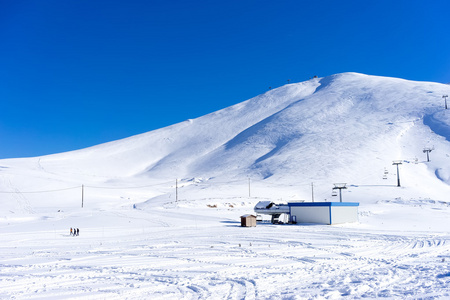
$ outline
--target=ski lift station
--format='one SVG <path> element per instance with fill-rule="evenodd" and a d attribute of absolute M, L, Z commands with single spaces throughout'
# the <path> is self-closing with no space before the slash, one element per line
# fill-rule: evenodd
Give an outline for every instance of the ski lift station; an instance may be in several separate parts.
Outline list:
<path fill-rule="evenodd" d="M 354 222 L 358 222 L 358 209 L 359 203 L 349 202 L 290 202 L 286 204 L 276 204 L 270 201 L 259 201 L 254 208 L 254 211 L 258 214 L 270 215 L 272 223 L 279 223 L 279 219 L 282 214 L 287 214 L 289 217 L 289 222 L 294 224 L 301 223 L 306 223 L 325 224 L 329 225 Z"/>

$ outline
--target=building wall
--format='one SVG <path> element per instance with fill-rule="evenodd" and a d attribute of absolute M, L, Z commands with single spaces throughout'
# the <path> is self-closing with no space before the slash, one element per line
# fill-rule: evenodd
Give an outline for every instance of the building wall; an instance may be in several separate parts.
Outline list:
<path fill-rule="evenodd" d="M 255 216 L 252 216 L 248 217 L 241 217 L 241 226 L 244 227 L 255 227 L 256 225 L 256 218 Z"/>
<path fill-rule="evenodd" d="M 359 203 L 345 202 L 313 202 L 311 203 L 288 203 L 291 217 L 295 215 L 297 223 L 308 223 L 329 224 L 334 224 L 354 222 L 358 222 L 358 209 Z"/>
<path fill-rule="evenodd" d="M 349 206 L 343 207 L 335 206 L 331 206 L 331 222 L 332 224 L 336 224 L 352 222 L 357 222 L 358 220 L 358 207 L 356 206 Z"/>
<path fill-rule="evenodd" d="M 297 219 L 297 223 L 311 223 L 330 224 L 330 206 L 317 206 L 313 207 L 303 206 L 291 206 L 291 216 L 295 215 Z"/>

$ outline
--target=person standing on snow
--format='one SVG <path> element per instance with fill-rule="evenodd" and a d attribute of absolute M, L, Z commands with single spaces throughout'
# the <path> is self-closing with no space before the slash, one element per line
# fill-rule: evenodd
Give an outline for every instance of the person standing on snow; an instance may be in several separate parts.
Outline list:
<path fill-rule="evenodd" d="M 73 230 L 74 229 L 70 228 L 70 233 L 71 237 L 73 234 Z"/>
<path fill-rule="evenodd" d="M 76 234 L 78 237 L 79 233 L 79 228 L 77 228 L 76 230 Z"/>

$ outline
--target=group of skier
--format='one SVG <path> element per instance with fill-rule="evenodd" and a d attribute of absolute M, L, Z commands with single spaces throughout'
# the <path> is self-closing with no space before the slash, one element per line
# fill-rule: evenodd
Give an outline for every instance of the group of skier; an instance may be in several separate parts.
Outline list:
<path fill-rule="evenodd" d="M 70 228 L 70 235 L 73 236 L 79 236 L 79 229 L 77 228 Z"/>

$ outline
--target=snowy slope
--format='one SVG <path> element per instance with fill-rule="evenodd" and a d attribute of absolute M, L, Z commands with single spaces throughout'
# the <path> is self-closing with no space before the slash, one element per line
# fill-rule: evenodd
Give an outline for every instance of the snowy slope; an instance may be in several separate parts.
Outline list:
<path fill-rule="evenodd" d="M 345 73 L 284 86 L 211 114 L 140 135 L 76 151 L 33 158 L 0 160 L 0 197 L 2 204 L 0 215 L 0 284 L 0 298 L 59 298 L 81 297 L 121 299 L 126 298 L 217 299 L 325 298 L 428 297 L 444 299 L 450 297 L 450 148 L 450 116 L 441 97 L 450 93 L 450 85 L 350 73 Z M 348 189 L 343 191 L 344 201 L 359 201 L 359 223 L 336 226 L 275 226 L 267 224 L 243 231 L 239 227 L 239 216 L 251 212 L 257 201 L 268 200 L 339 201 L 331 195 L 333 183 L 346 182 Z M 400 169 L 401 187 L 397 187 L 397 172 L 392 160 L 403 160 Z M 69 237 L 68 228 L 81 227 L 81 237 Z M 433 149 L 427 162 L 424 147 Z"/>
<path fill-rule="evenodd" d="M 436 150 L 431 153 L 432 163 L 413 166 L 403 165 L 405 180 L 410 177 L 410 187 L 419 180 L 448 190 L 450 167 L 448 162 L 450 131 L 448 113 L 443 110 L 442 95 L 448 94 L 449 86 L 435 83 L 417 82 L 351 73 L 345 73 L 299 83 L 287 85 L 233 106 L 202 117 L 129 138 L 73 152 L 28 159 L 1 160 L 3 173 L 14 172 L 18 167 L 30 171 L 36 183 L 28 188 L 34 191 L 43 184 L 50 189 L 85 184 L 102 185 L 118 181 L 146 183 L 173 181 L 177 179 L 193 178 L 214 179 L 220 182 L 234 180 L 246 180 L 248 176 L 253 180 L 296 185 L 316 183 L 319 194 L 329 190 L 334 182 L 345 182 L 356 185 L 374 185 L 387 184 L 382 178 L 385 167 L 393 174 L 392 160 L 402 159 L 412 163 L 416 157 L 421 163 L 425 158 L 423 147 L 434 146 Z M 9 177 L 11 184 L 21 190 L 26 190 L 31 181 L 21 178 L 20 171 L 16 182 Z M 295 196 L 305 198 L 310 192 L 299 187 Z M 439 194 L 423 194 L 423 196 L 444 200 Z M 391 176 L 388 182 L 396 184 L 395 176 Z M 0 186 L 5 190 L 12 189 L 6 185 Z"/>

